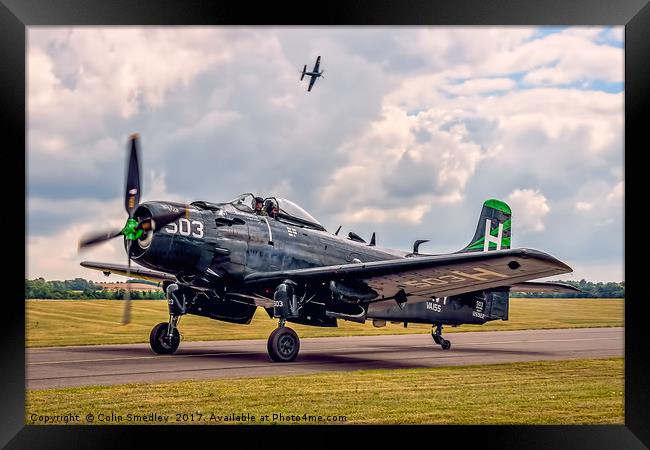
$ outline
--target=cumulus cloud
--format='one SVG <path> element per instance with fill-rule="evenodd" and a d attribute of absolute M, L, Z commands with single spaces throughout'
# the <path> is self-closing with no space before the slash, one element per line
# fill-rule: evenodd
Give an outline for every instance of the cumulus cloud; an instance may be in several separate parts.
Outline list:
<path fill-rule="evenodd" d="M 625 31 L 624 27 L 620 26 L 618 27 L 613 27 L 603 33 L 605 39 L 610 39 L 613 41 L 617 41 L 621 43 L 624 41 L 624 31 Z"/>
<path fill-rule="evenodd" d="M 571 198 L 576 199 L 576 210 L 583 213 L 583 215 L 594 223 L 601 223 L 613 217 L 622 217 L 623 196 L 624 184 L 622 180 L 614 182 L 610 182 L 603 180 L 590 180 L 581 186 L 580 188 Z"/>
<path fill-rule="evenodd" d="M 579 201 L 579 202 L 576 203 L 576 209 L 579 211 L 589 211 L 593 208 L 593 204 L 592 203 Z"/>
<path fill-rule="evenodd" d="M 505 91 L 513 88 L 516 84 L 514 80 L 507 78 L 476 78 L 474 79 L 468 80 L 456 85 L 447 85 L 444 89 L 448 92 L 457 95 L 473 95 L 487 93 L 497 91 Z"/>
<path fill-rule="evenodd" d="M 522 45 L 510 50 L 499 52 L 487 61 L 482 69 L 496 73 L 528 71 L 532 73 L 552 67 L 555 71 L 555 82 L 566 83 L 587 79 L 591 80 L 596 79 L 614 82 L 623 80 L 623 54 L 619 48 L 596 43 L 597 34 L 603 29 L 591 28 L 568 28 L 562 32 L 551 34 L 542 38 L 529 41 Z M 530 84 L 535 81 L 529 79 Z"/>
<path fill-rule="evenodd" d="M 31 277 L 46 276 L 47 279 L 61 279 L 70 278 L 74 274 L 90 279 L 98 280 L 101 273 L 92 273 L 80 267 L 79 263 L 85 259 L 114 262 L 127 263 L 122 239 L 115 239 L 109 242 L 95 246 L 81 253 L 78 252 L 78 242 L 82 236 L 99 231 L 120 228 L 125 224 L 123 201 L 115 200 L 107 203 L 89 200 L 91 199 L 54 202 L 37 199 L 32 199 L 28 203 L 30 217 L 51 213 L 45 217 L 58 219 L 63 226 L 48 228 L 46 233 L 33 233 L 28 236 L 27 245 L 27 256 L 28 270 L 26 276 Z"/>
<path fill-rule="evenodd" d="M 186 85 L 198 74 L 207 70 L 214 64 L 227 61 L 230 57 L 228 45 L 225 41 L 227 34 L 220 30 L 204 28 L 177 29 L 135 28 L 84 28 L 64 29 L 44 28 L 29 30 L 30 48 L 27 67 L 29 84 L 28 101 L 31 120 L 45 120 L 52 117 L 63 108 L 70 105 L 68 120 L 58 116 L 58 121 L 73 125 L 82 117 L 92 124 L 90 118 L 102 120 L 109 114 L 116 113 L 125 118 L 131 117 L 141 109 L 153 109 L 162 106 L 166 93 L 180 85 Z"/>
<path fill-rule="evenodd" d="M 621 203 L 623 199 L 623 181 L 621 181 L 617 183 L 609 194 L 607 194 L 607 200 L 610 202 L 616 202 Z"/>
<path fill-rule="evenodd" d="M 43 276 L 47 279 L 69 279 L 78 276 L 93 280 L 102 280 L 103 275 L 99 272 L 87 270 L 80 267 L 79 263 L 84 259 L 126 264 L 126 256 L 122 239 L 115 239 L 108 243 L 102 244 L 81 255 L 77 253 L 78 238 L 92 229 L 88 223 L 67 228 L 53 235 L 34 235 L 28 237 L 27 248 L 27 261 L 29 268 L 25 276 L 32 278 Z"/>
<path fill-rule="evenodd" d="M 516 189 L 508 196 L 508 202 L 513 212 L 513 227 L 516 226 L 518 231 L 523 233 L 530 232 L 539 232 L 545 229 L 544 218 L 550 211 L 550 207 L 548 206 L 546 197 L 537 190 L 529 189 Z"/>
<path fill-rule="evenodd" d="M 27 276 L 32 277 L 47 275 L 49 279 L 61 279 L 68 278 L 83 271 L 83 277 L 94 280 L 101 280 L 102 273 L 80 268 L 79 263 L 86 260 L 126 263 L 126 255 L 123 241 L 120 237 L 78 252 L 78 242 L 84 236 L 106 230 L 114 230 L 123 227 L 127 217 L 124 207 L 124 196 L 105 201 L 89 198 L 83 198 L 54 200 L 37 197 L 29 198 L 27 203 L 28 215 L 27 221 L 30 231 L 27 242 L 27 253 L 28 271 Z M 167 191 L 165 174 L 149 170 L 143 174 L 142 186 L 144 191 L 140 202 L 156 200 L 183 201 L 178 195 Z"/>
<path fill-rule="evenodd" d="M 481 158 L 483 150 L 472 138 L 464 124 L 448 120 L 447 126 L 440 128 L 439 113 L 431 111 L 411 117 L 399 108 L 386 107 L 380 119 L 372 123 L 368 131 L 345 145 L 341 150 L 348 156 L 348 163 L 336 171 L 321 195 L 322 202 L 333 210 L 338 208 L 338 216 L 353 222 L 371 220 L 382 222 L 388 218 L 415 223 L 420 223 L 425 213 L 431 210 L 432 206 L 459 202 L 463 197 L 463 190 Z"/>
<path fill-rule="evenodd" d="M 38 275 L 79 276 L 75 237 L 99 223 L 122 223 L 122 195 L 127 135 L 141 132 L 145 199 L 222 201 L 245 191 L 290 197 L 325 224 L 348 224 L 363 235 L 377 230 L 381 246 L 410 248 L 414 236 L 442 238 L 441 252 L 459 248 L 474 229 L 477 210 L 486 198 L 499 197 L 513 203 L 517 242 L 583 261 L 599 256 L 620 264 L 617 215 L 622 215 L 623 89 L 598 89 L 599 83 L 617 83 L 623 80 L 622 28 L 572 27 L 549 34 L 532 27 L 242 28 L 59 28 L 28 29 L 28 273 Z M 326 75 L 309 94 L 297 71 L 310 64 L 321 54 Z M 97 249 L 92 258 L 122 262 L 123 250 L 117 241 Z M 611 243 L 591 244 L 591 237 L 604 231 L 613 236 Z M 567 216 L 574 225 L 566 230 Z"/>

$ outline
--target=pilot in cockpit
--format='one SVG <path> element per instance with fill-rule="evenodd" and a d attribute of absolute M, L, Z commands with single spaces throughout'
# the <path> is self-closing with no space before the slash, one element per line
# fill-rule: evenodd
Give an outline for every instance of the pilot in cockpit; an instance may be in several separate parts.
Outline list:
<path fill-rule="evenodd" d="M 263 205 L 264 201 L 263 198 L 259 197 L 255 197 L 253 200 L 253 209 L 256 215 L 262 215 L 264 212 Z"/>
<path fill-rule="evenodd" d="M 278 208 L 277 204 L 274 200 L 270 199 L 267 199 L 264 204 L 264 212 L 269 216 L 273 218 L 277 218 Z"/>

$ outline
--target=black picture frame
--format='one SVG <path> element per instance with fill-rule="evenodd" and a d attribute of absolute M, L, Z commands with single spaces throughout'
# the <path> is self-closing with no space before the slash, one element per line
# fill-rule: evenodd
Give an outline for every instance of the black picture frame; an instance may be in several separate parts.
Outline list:
<path fill-rule="evenodd" d="M 645 193 L 650 192 L 643 182 L 643 157 L 647 147 L 641 135 L 647 126 L 643 119 L 650 108 L 650 7 L 647 0 L 610 1 L 606 0 L 543 1 L 525 0 L 462 0 L 445 2 L 372 0 L 309 2 L 271 2 L 250 4 L 218 1 L 142 0 L 93 1 L 85 0 L 0 0 L 0 125 L 6 145 L 4 154 L 13 156 L 10 168 L 4 172 L 9 187 L 4 193 L 13 193 L 14 175 L 25 174 L 26 152 L 21 159 L 20 147 L 27 149 L 25 87 L 26 27 L 44 25 L 442 25 L 625 25 L 625 233 L 632 251 L 625 252 L 626 301 L 625 308 L 625 426 L 490 426 L 344 427 L 334 430 L 329 427 L 218 427 L 145 427 L 45 426 L 25 425 L 25 310 L 19 296 L 17 279 L 3 302 L 5 314 L 1 323 L 4 355 L 1 373 L 3 419 L 0 423 L 0 443 L 8 448 L 109 448 L 135 446 L 138 442 L 174 444 L 174 438 L 178 436 L 185 445 L 198 445 L 206 439 L 214 439 L 215 446 L 227 441 L 276 446 L 278 437 L 289 443 L 312 442 L 322 436 L 325 446 L 351 439 L 353 434 L 363 432 L 363 445 L 382 443 L 388 438 L 399 440 L 405 436 L 413 446 L 418 438 L 435 446 L 446 440 L 490 448 L 643 448 L 650 445 L 650 376 L 650 354 L 644 333 L 648 300 L 641 289 L 643 262 L 640 250 L 646 246 L 648 234 L 643 221 L 647 219 Z M 14 229 L 26 224 L 27 216 L 15 214 L 13 195 L 5 195 L 6 225 L 3 243 L 12 244 Z M 17 271 L 20 250 L 5 245 L 5 265 Z M 251 442 L 251 431 L 259 435 Z"/>

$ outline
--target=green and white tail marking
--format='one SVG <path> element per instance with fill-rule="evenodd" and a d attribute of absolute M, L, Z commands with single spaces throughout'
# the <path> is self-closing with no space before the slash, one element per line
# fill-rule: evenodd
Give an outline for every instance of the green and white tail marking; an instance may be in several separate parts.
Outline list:
<path fill-rule="evenodd" d="M 474 237 L 469 245 L 459 252 L 470 252 L 509 249 L 511 244 L 511 209 L 506 203 L 496 199 L 490 199 L 484 202 L 483 206 Z"/>

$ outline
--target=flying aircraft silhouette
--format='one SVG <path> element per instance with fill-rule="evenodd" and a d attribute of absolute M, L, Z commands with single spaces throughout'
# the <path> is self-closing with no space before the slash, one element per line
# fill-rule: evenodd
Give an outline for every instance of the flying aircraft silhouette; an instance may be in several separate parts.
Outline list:
<path fill-rule="evenodd" d="M 300 79 L 303 80 L 304 76 L 306 75 L 310 77 L 309 85 L 307 91 L 310 92 L 316 80 L 316 79 L 320 77 L 324 79 L 323 72 L 324 74 L 324 70 L 319 72 L 320 63 L 321 59 L 321 56 L 318 56 L 316 62 L 312 71 L 306 73 L 307 65 L 305 65 L 301 73 L 302 74 Z"/>

